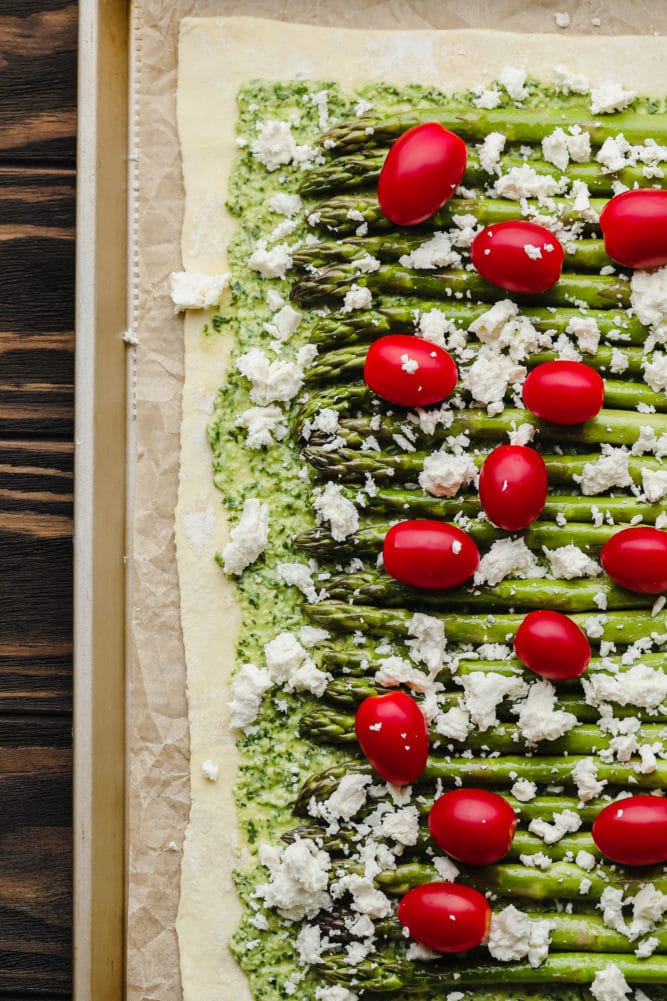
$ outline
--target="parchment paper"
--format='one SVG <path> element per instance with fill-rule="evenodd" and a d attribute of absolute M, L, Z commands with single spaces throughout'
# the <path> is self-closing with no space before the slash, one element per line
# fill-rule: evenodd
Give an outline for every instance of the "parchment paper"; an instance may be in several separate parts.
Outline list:
<path fill-rule="evenodd" d="M 557 47 L 573 32 L 598 35 L 632 33 L 662 34 L 667 31 L 667 8 L 658 1 L 639 3 L 629 0 L 535 3 L 516 0 L 424 0 L 420 2 L 357 0 L 273 2 L 269 0 L 145 0 L 136 4 L 133 16 L 136 185 L 134 247 L 135 271 L 132 332 L 139 342 L 136 347 L 130 466 L 135 481 L 132 545 L 131 683 L 129 697 L 129 847 L 127 997 L 171 1001 L 181 998 L 178 951 L 174 928 L 178 899 L 182 843 L 189 810 L 189 756 L 184 658 L 180 631 L 178 586 L 173 540 L 173 515 L 176 499 L 181 409 L 183 320 L 175 316 L 168 293 L 168 274 L 181 269 L 180 250 L 183 196 L 176 124 L 176 51 L 179 22 L 183 16 L 243 15 L 357 28 L 488 28 L 558 34 Z M 553 15 L 557 10 L 571 14 L 570 28 L 558 29 Z M 556 61 L 567 61 L 562 48 Z M 619 64 L 619 79 L 628 76 Z"/>

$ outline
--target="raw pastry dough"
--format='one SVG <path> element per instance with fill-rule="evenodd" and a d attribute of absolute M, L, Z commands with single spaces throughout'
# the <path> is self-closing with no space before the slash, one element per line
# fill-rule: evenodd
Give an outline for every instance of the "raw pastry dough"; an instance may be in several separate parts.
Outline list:
<path fill-rule="evenodd" d="M 506 64 L 523 67 L 542 79 L 547 68 L 564 62 L 573 72 L 584 73 L 594 85 L 617 77 L 622 66 L 622 83 L 643 93 L 667 93 L 667 66 L 662 38 L 503 34 L 490 31 L 364 31 L 296 25 L 249 18 L 191 18 L 181 23 L 177 107 L 186 198 L 182 245 L 183 267 L 188 270 L 214 274 L 226 270 L 225 249 L 237 224 L 224 210 L 228 174 L 235 155 L 236 94 L 242 82 L 257 77 L 334 79 L 351 88 L 363 80 L 415 81 L 454 90 L 492 81 Z M 203 313 L 190 313 L 185 319 L 185 372 L 179 502 L 175 521 L 191 732 L 191 814 L 184 847 L 181 894 L 177 923 L 184 1001 L 219 1001 L 223 995 L 241 1001 L 251 998 L 247 982 L 225 945 L 239 920 L 240 908 L 230 876 L 243 851 L 236 832 L 232 791 L 236 767 L 234 740 L 229 736 L 226 685 L 233 666 L 235 634 L 239 617 L 230 585 L 211 557 L 226 541 L 225 517 L 212 478 L 205 428 L 215 393 L 222 382 L 231 345 L 226 337 L 202 338 Z M 218 782 L 206 780 L 201 766 L 208 758 L 220 766 Z"/>

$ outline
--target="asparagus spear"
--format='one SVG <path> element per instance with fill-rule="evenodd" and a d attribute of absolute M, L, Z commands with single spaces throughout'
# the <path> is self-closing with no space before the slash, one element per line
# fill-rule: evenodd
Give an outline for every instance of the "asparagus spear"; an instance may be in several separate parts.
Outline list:
<path fill-rule="evenodd" d="M 642 144 L 648 135 L 659 143 L 667 143 L 667 117 L 640 109 L 593 116 L 589 106 L 583 105 L 559 109 L 557 116 L 549 119 L 549 109 L 513 108 L 456 110 L 449 108 L 440 116 L 432 111 L 402 114 L 391 118 L 376 118 L 369 116 L 354 120 L 345 120 L 335 125 L 320 137 L 320 142 L 334 145 L 337 153 L 388 146 L 406 130 L 424 122 L 438 121 L 446 128 L 455 132 L 467 142 L 483 141 L 490 132 L 501 131 L 509 142 L 522 143 L 539 143 L 546 134 L 557 126 L 566 129 L 575 124 L 588 133 L 593 146 L 602 145 L 606 138 L 616 136 L 621 131 L 628 142 Z"/>
<path fill-rule="evenodd" d="M 309 218 L 310 223 L 321 231 L 341 235 L 356 234 L 361 224 L 365 224 L 371 233 L 384 233 L 397 229 L 381 212 L 376 198 L 359 195 L 341 195 L 313 206 Z M 455 197 L 429 219 L 428 230 L 447 228 L 455 225 L 453 217 L 473 213 L 481 225 L 486 226 L 516 218 L 522 210 L 516 201 L 505 199 L 492 199 L 476 193 L 469 198 Z M 575 211 L 573 201 L 567 198 L 555 197 L 549 203 L 554 206 L 553 213 L 566 225 L 580 223 L 585 231 L 594 230 L 594 224 L 582 219 L 579 213 Z M 537 201 L 528 199 L 524 210 L 531 215 L 539 216 L 544 209 Z M 593 211 L 599 214 L 606 203 L 606 199 L 590 199 L 590 205 Z"/>
<path fill-rule="evenodd" d="M 352 190 L 376 185 L 386 155 L 385 151 L 366 150 L 347 155 L 337 155 L 334 147 L 332 158 L 308 171 L 300 185 L 300 194 L 310 197 L 319 197 L 329 193 Z M 629 187 L 644 187 L 650 183 L 664 187 L 667 183 L 664 178 L 651 179 L 648 183 L 640 167 L 627 167 L 612 173 L 605 172 L 601 165 L 595 161 L 583 163 L 570 163 L 565 172 L 569 180 L 582 180 L 596 196 L 609 197 L 613 194 L 612 183 L 617 180 Z M 513 168 L 518 168 L 527 163 L 540 175 L 549 176 L 559 181 L 564 173 L 560 168 L 539 158 L 536 146 L 531 156 L 523 157 L 511 151 L 500 156 L 498 164 L 501 173 L 506 173 Z M 466 168 L 462 183 L 469 188 L 490 183 L 495 179 L 481 167 L 478 151 L 470 148 Z"/>
<path fill-rule="evenodd" d="M 430 517 L 451 520 L 460 512 L 473 519 L 481 510 L 478 494 L 462 494 L 452 498 L 435 497 L 428 494 L 402 488 L 381 487 L 372 495 L 364 494 L 363 512 L 374 515 L 388 515 L 394 517 Z M 558 517 L 574 522 L 589 522 L 592 517 L 591 506 L 598 506 L 601 513 L 609 515 L 615 524 L 629 522 L 638 515 L 649 525 L 663 512 L 663 505 L 640 502 L 631 496 L 614 497 L 606 496 L 597 498 L 554 494 L 550 493 L 536 525 L 548 520 L 553 521 Z M 359 503 L 359 490 L 345 486 L 342 493 L 351 501 Z"/>
<path fill-rule="evenodd" d="M 357 632 L 402 639 L 409 638 L 408 625 L 414 613 L 406 609 L 385 609 L 373 606 L 351 606 L 347 603 L 327 599 L 315 604 L 304 604 L 304 612 L 325 628 L 338 632 Z M 450 643 L 510 643 L 524 616 L 515 614 L 478 615 L 470 614 L 445 614 L 432 611 L 433 616 L 442 620 Z M 590 637 L 593 646 L 604 640 L 610 641 L 622 646 L 631 644 L 642 638 L 653 636 L 656 646 L 662 648 L 667 641 L 659 632 L 665 628 L 665 613 L 651 617 L 650 612 L 634 611 L 608 611 L 603 618 L 607 621 L 599 621 L 602 635 Z M 589 613 L 575 613 L 571 617 L 583 630 L 586 626 Z"/>
<path fill-rule="evenodd" d="M 422 452 L 390 454 L 386 452 L 366 452 L 342 447 L 331 451 L 317 446 L 308 446 L 302 451 L 303 456 L 321 475 L 346 481 L 363 481 L 367 473 L 379 484 L 408 480 L 415 484 L 422 469 L 427 453 Z M 543 453 L 550 486 L 571 487 L 575 476 L 581 477 L 585 463 L 597 461 L 599 454 L 556 455 Z M 631 456 L 628 463 L 628 472 L 634 483 L 640 485 L 642 469 L 658 470 L 663 467 L 659 459 L 639 458 Z M 487 454 L 478 450 L 472 457 L 479 468 Z M 591 497 L 591 503 L 603 503 L 603 499 Z"/>
<path fill-rule="evenodd" d="M 336 313 L 318 320 L 310 331 L 310 338 L 313 343 L 329 347 L 368 341 L 392 332 L 410 333 L 415 327 L 415 314 L 437 308 L 464 330 L 489 308 L 487 304 L 476 304 L 465 301 L 449 301 L 445 304 L 439 300 L 424 300 L 406 296 L 401 298 L 384 296 L 375 298 L 373 309 L 357 311 L 343 315 Z M 629 339 L 620 343 L 624 351 L 627 344 L 642 345 L 646 337 L 646 329 L 637 319 L 615 310 L 587 310 L 587 316 L 595 320 L 604 341 L 608 338 L 610 342 L 618 332 Z M 577 309 L 522 306 L 522 314 L 528 317 L 535 328 L 540 331 L 554 330 L 558 333 L 564 332 L 571 321 L 580 317 L 582 313 Z"/>
<path fill-rule="evenodd" d="M 361 378 L 369 345 L 362 344 L 321 352 L 306 373 L 305 380 L 308 385 L 317 385 L 331 381 L 350 381 Z M 586 356 L 586 364 L 603 372 L 607 371 L 612 361 L 612 346 L 600 345 L 595 354 Z M 625 348 L 624 353 L 627 359 L 627 377 L 641 377 L 644 355 L 640 348 Z M 528 368 L 559 358 L 559 353 L 554 350 L 544 350 L 529 354 L 524 362 Z M 472 361 L 479 349 L 479 343 L 471 340 L 465 347 L 465 357 L 467 362 Z"/>
<path fill-rule="evenodd" d="M 580 698 L 561 696 L 559 707 L 575 714 L 583 724 L 557 740 L 540 743 L 540 754 L 576 755 L 590 755 L 610 746 L 611 737 L 605 734 L 596 726 L 582 721 L 598 718 L 599 714 Z M 300 732 L 319 743 L 324 742 L 339 745 L 356 745 L 357 740 L 354 727 L 354 716 L 337 712 L 329 707 L 322 706 L 303 715 L 300 722 Z M 512 755 L 525 746 L 526 742 L 519 729 L 510 723 L 499 728 L 501 732 L 481 733 L 474 731 L 466 736 L 465 747 L 476 752 L 488 747 L 489 751 Z M 440 744 L 439 748 L 432 743 L 434 761 L 447 756 L 449 745 L 457 747 L 457 742 L 439 735 L 433 728 L 430 733 L 431 741 Z M 642 741 L 651 742 L 664 739 L 664 723 L 643 726 L 640 736 Z M 357 702 L 371 695 L 381 694 L 384 690 L 373 684 L 367 684 L 362 687 L 366 695 L 354 690 L 348 694 Z M 442 706 L 444 710 L 459 703 L 459 696 L 442 697 Z M 630 707 L 625 714 L 618 712 L 618 716 L 636 715 L 636 710 Z M 331 682 L 327 695 L 330 699 L 334 696 Z M 507 711 L 499 714 L 512 718 Z"/>
<path fill-rule="evenodd" d="M 401 256 L 408 254 L 419 248 L 430 235 L 421 233 L 408 234 L 399 233 L 361 239 L 350 239 L 346 242 L 338 241 L 324 242 L 306 245 L 292 254 L 294 265 L 301 270 L 326 267 L 338 261 L 353 263 L 365 254 L 369 254 L 382 261 L 398 261 Z M 591 270 L 596 271 L 613 263 L 606 253 L 604 247 L 604 240 L 590 239 L 581 239 L 566 245 L 564 267 L 587 271 Z"/>
<path fill-rule="evenodd" d="M 291 288 L 290 299 L 304 306 L 312 306 L 333 297 L 343 297 L 353 283 L 366 287 L 372 292 L 381 294 L 408 291 L 412 295 L 445 300 L 451 297 L 466 298 L 491 303 L 498 299 L 498 289 L 485 280 L 475 271 L 457 270 L 426 272 L 402 267 L 395 264 L 384 264 L 376 271 L 360 277 L 355 266 L 343 263 L 320 270 L 315 274 L 304 274 Z M 576 274 L 568 272 L 563 274 L 556 285 L 546 292 L 520 298 L 522 302 L 533 305 L 556 306 L 570 306 L 585 301 L 594 309 L 624 308 L 630 305 L 630 284 L 625 276 L 605 276 L 590 274 Z"/>

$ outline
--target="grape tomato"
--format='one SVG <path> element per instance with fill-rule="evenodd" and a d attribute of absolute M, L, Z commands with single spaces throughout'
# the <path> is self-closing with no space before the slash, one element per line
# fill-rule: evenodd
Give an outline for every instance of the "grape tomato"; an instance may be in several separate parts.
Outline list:
<path fill-rule="evenodd" d="M 378 201 L 383 214 L 396 225 L 409 226 L 421 223 L 438 211 L 454 194 L 463 177 L 467 161 L 467 147 L 462 139 L 435 121 L 410 128 L 391 146 L 381 170 L 378 182 Z"/>
<path fill-rule="evenodd" d="M 537 451 L 525 445 L 501 445 L 488 454 L 482 466 L 479 479 L 479 496 L 484 511 L 495 525 L 507 531 L 518 531 L 525 528 L 538 517 L 546 501 L 548 485 L 544 461 Z"/>
<path fill-rule="evenodd" d="M 427 726 L 423 714 L 414 699 L 402 691 L 367 697 L 358 707 L 355 718 L 355 732 L 363 753 L 376 772 L 387 781 L 396 785 L 404 785 L 417 781 L 426 766 L 429 747 Z"/>
<path fill-rule="evenodd" d="M 386 335 L 373 342 L 367 353 L 364 369 L 364 379 L 369 388 L 384 400 L 405 407 L 424 406 L 441 401 L 451 393 L 458 379 L 457 367 L 448 352 L 441 347 L 415 335 Z"/>
<path fill-rule="evenodd" d="M 667 191 L 662 189 L 643 188 L 622 192 L 607 202 L 600 215 L 600 224 L 603 234 L 606 253 L 615 262 L 629 268 L 649 269 L 667 265 Z"/>
<path fill-rule="evenodd" d="M 539 294 L 549 289 L 559 280 L 564 257 L 563 247 L 551 232 L 539 224 L 523 220 L 509 220 L 485 227 L 474 239 L 470 249 L 472 263 L 482 277 L 494 285 L 516 294 Z"/>
<path fill-rule="evenodd" d="M 667 862 L 667 799 L 648 795 L 639 795 L 618 800 L 603 808 L 594 821 L 592 829 L 592 837 L 599 850 L 612 861 L 623 865 L 640 866 L 656 865 Z"/>
<path fill-rule="evenodd" d="M 529 373 L 523 385 L 522 394 L 526 407 L 541 420 L 560 425 L 570 425 L 582 423 L 595 417 L 602 407 L 604 399 L 604 381 L 592 367 L 577 361 L 565 360 L 554 360 L 539 365 Z"/>
<path fill-rule="evenodd" d="M 667 589 L 667 533 L 650 526 L 634 526 L 619 531 L 609 538 L 602 548 L 600 557 L 603 568 L 615 583 L 633 592 L 645 594 L 659 594 Z"/>
<path fill-rule="evenodd" d="M 403 896 L 398 906 L 398 919 L 413 939 L 439 952 L 448 953 L 467 951 L 483 943 L 488 937 L 491 919 L 491 909 L 483 894 L 471 887 L 461 884 L 441 882 L 432 882 L 415 887 Z"/>
<path fill-rule="evenodd" d="M 509 852 L 516 829 L 516 815 L 508 801 L 498 794 L 484 789 L 463 788 L 446 792 L 435 800 L 428 819 L 429 830 L 436 843 L 451 857 L 466 864 L 485 865 L 497 862 Z"/>
<path fill-rule="evenodd" d="M 564 680 L 578 677 L 584 673 L 590 661 L 591 653 L 590 644 L 586 635 L 572 619 L 562 613 L 551 610 L 539 610 L 528 613 L 519 626 L 515 635 L 514 650 L 518 659 L 533 672 L 552 681 Z"/>
<path fill-rule="evenodd" d="M 383 561 L 386 572 L 397 580 L 412 587 L 427 589 L 448 589 L 462 585 L 473 575 L 478 566 L 480 557 L 476 544 L 470 536 L 456 526 L 432 520 L 416 519 L 398 523 L 390 528 L 385 537 L 383 549 Z"/>

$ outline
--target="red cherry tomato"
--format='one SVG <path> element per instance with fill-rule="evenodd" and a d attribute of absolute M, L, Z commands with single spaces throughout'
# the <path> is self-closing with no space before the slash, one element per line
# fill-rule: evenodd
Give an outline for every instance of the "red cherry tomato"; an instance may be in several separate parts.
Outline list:
<path fill-rule="evenodd" d="M 592 825 L 592 837 L 600 851 L 614 862 L 625 865 L 648 866 L 667 862 L 667 799 L 648 795 L 638 795 L 613 802 L 601 810 Z"/>
<path fill-rule="evenodd" d="M 478 891 L 466 885 L 442 882 L 432 882 L 415 887 L 405 894 L 399 903 L 397 911 L 400 924 L 406 928 L 413 939 L 435 950 L 446 953 L 454 953 L 474 948 L 485 941 L 489 933 L 491 918 L 491 909 L 485 897 Z"/>
<path fill-rule="evenodd" d="M 612 198 L 605 206 L 600 215 L 600 225 L 603 233 L 606 253 L 616 262 L 630 268 L 650 269 L 667 264 L 667 191 L 648 188 L 625 191 Z"/>
<path fill-rule="evenodd" d="M 424 339 L 410 335 L 389 335 L 380 338 L 373 343 L 368 351 L 364 368 L 364 380 L 372 391 L 385 400 L 403 406 L 424 406 L 441 401 L 450 394 L 456 385 L 458 374 L 455 362 L 444 349 Z"/>
<path fill-rule="evenodd" d="M 557 238 L 548 230 L 539 224 L 523 220 L 508 220 L 484 228 L 473 240 L 470 250 L 472 263 L 480 274 L 488 281 L 510 292 L 518 294 L 535 294 L 543 292 L 555 285 L 560 276 L 564 255 L 563 249 Z"/>
<path fill-rule="evenodd" d="M 538 517 L 546 501 L 548 484 L 546 467 L 542 458 L 534 449 L 523 445 L 500 445 L 489 454 L 482 465 L 479 480 L 479 495 L 483 509 L 494 524 L 507 531 L 517 531 L 525 528 Z"/>
<path fill-rule="evenodd" d="M 603 568 L 615 583 L 631 591 L 646 594 L 656 594 L 667 590 L 667 533 L 651 526 L 636 526 L 619 531 L 609 538 L 602 548 L 600 556 Z"/>
<path fill-rule="evenodd" d="M 426 766 L 429 747 L 427 726 L 423 715 L 416 702 L 404 692 L 396 691 L 384 695 L 367 697 L 358 707 L 355 718 L 355 731 L 363 753 L 378 774 L 391 784 L 404 785 L 417 781 Z"/>
<path fill-rule="evenodd" d="M 604 398 L 604 383 L 599 373 L 589 366 L 577 361 L 555 360 L 539 365 L 529 373 L 523 385 L 522 393 L 524 402 L 529 410 L 542 420 L 561 425 L 570 425 L 582 423 L 595 417 L 602 407 Z"/>
<path fill-rule="evenodd" d="M 589 641 L 585 634 L 573 620 L 559 612 L 551 610 L 540 610 L 528 613 L 517 629 L 514 642 L 514 651 L 519 660 L 527 667 L 538 675 L 553 681 L 575 678 L 583 674 L 589 664 L 591 653 Z"/>
<path fill-rule="evenodd" d="M 388 574 L 403 583 L 414 587 L 426 589 L 447 589 L 457 587 L 469 579 L 478 567 L 480 557 L 476 544 L 468 534 L 455 526 L 436 521 L 419 519 L 401 522 L 391 527 L 385 537 L 383 549 L 384 568 Z"/>
<path fill-rule="evenodd" d="M 516 816 L 512 807 L 501 795 L 487 790 L 462 788 L 445 793 L 435 801 L 428 818 L 429 830 L 434 840 L 449 855 L 460 862 L 476 865 L 485 865 L 497 862 L 509 852 L 516 829 Z"/>
<path fill-rule="evenodd" d="M 467 161 L 467 149 L 464 140 L 437 123 L 431 122 L 410 128 L 392 145 L 382 167 L 378 183 L 378 201 L 383 214 L 397 225 L 410 226 L 423 222 L 436 212 L 451 198 L 462 179 Z"/>

